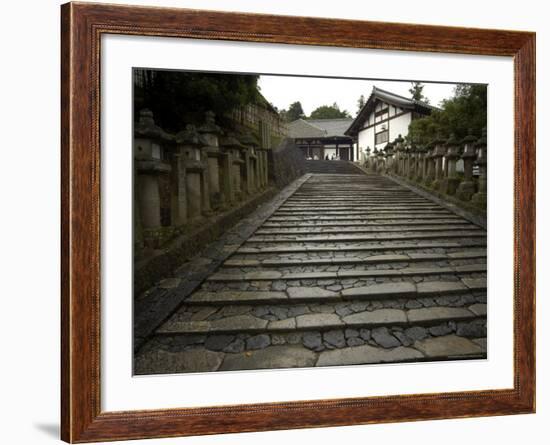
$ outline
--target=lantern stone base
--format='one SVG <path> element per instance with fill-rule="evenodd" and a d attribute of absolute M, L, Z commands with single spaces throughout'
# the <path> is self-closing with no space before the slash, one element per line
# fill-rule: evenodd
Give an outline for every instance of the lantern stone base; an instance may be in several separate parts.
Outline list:
<path fill-rule="evenodd" d="M 465 181 L 461 182 L 457 190 L 456 195 L 460 200 L 465 201 L 469 201 L 472 197 L 475 192 L 475 186 L 473 182 L 471 181 Z"/>
<path fill-rule="evenodd" d="M 438 191 L 441 189 L 442 181 L 444 180 L 440 179 L 436 179 L 431 183 L 430 187 L 436 191 Z"/>
<path fill-rule="evenodd" d="M 440 187 L 440 191 L 443 193 L 450 195 L 455 195 L 460 183 L 460 178 L 446 178 L 441 180 Z"/>
<path fill-rule="evenodd" d="M 471 202 L 476 205 L 479 206 L 486 206 L 487 200 L 487 194 L 485 193 L 478 192 L 473 195 L 472 198 Z"/>

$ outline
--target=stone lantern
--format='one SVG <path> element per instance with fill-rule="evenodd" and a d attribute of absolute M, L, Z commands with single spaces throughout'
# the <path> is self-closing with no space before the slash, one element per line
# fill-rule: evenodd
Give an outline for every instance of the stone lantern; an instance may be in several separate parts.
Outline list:
<path fill-rule="evenodd" d="M 365 150 L 367 155 L 366 162 L 366 167 L 369 168 L 371 163 L 370 155 L 371 151 L 370 146 L 367 146 L 366 150 Z"/>
<path fill-rule="evenodd" d="M 246 132 L 240 139 L 241 144 L 245 147 L 244 153 L 244 158 L 245 182 L 244 187 L 247 193 L 251 194 L 261 187 L 260 183 L 261 169 L 261 159 L 258 155 L 259 142 L 252 133 Z"/>
<path fill-rule="evenodd" d="M 179 201 L 181 214 L 183 215 L 184 201 L 186 205 L 187 219 L 192 221 L 210 212 L 210 201 L 208 189 L 207 166 L 207 160 L 202 152 L 203 144 L 200 139 L 199 134 L 194 125 L 188 124 L 185 129 L 179 132 L 176 136 L 176 141 L 179 151 L 179 168 L 180 184 L 179 189 L 181 197 Z M 185 194 L 185 200 L 182 198 Z"/>
<path fill-rule="evenodd" d="M 394 147 L 392 143 L 388 142 L 385 147 L 384 149 L 386 161 L 386 173 L 390 172 L 393 167 L 393 163 Z"/>
<path fill-rule="evenodd" d="M 384 170 L 384 166 L 385 158 L 383 149 L 379 149 L 377 155 L 377 166 L 376 171 L 380 173 L 382 173 Z"/>
<path fill-rule="evenodd" d="M 154 119 L 152 111 L 145 109 L 140 112 L 138 123 L 134 126 L 134 143 L 133 147 L 135 176 L 134 197 L 135 204 L 134 217 L 134 224 L 136 233 L 137 247 L 142 247 L 141 240 L 147 247 L 154 248 L 159 247 L 168 235 L 163 228 L 171 225 L 170 206 L 162 204 L 170 201 L 168 196 L 161 196 L 162 185 L 169 182 L 169 175 L 172 169 L 170 164 L 166 162 L 167 152 L 174 145 L 174 136 L 166 132 L 156 125 Z"/>
<path fill-rule="evenodd" d="M 416 182 L 421 183 L 424 179 L 426 175 L 427 158 L 426 160 L 427 149 L 425 145 L 419 145 L 416 147 L 417 159 L 417 169 L 415 178 L 414 178 Z"/>
<path fill-rule="evenodd" d="M 434 156 L 435 146 L 434 140 L 426 145 L 426 149 L 425 158 L 426 168 L 424 178 L 424 185 L 431 186 L 434 179 L 435 173 L 435 160 Z"/>
<path fill-rule="evenodd" d="M 416 144 L 412 141 L 411 141 L 408 147 L 409 156 L 410 156 L 409 164 L 408 173 L 407 177 L 412 180 L 415 176 L 418 168 L 417 163 L 417 158 L 418 150 Z"/>
<path fill-rule="evenodd" d="M 457 190 L 456 195 L 458 198 L 464 201 L 469 201 L 475 192 L 475 185 L 473 181 L 473 167 L 475 158 L 477 157 L 475 144 L 477 141 L 476 137 L 472 134 L 472 130 L 470 129 L 467 136 L 461 141 L 464 148 L 461 158 L 463 159 L 464 167 L 464 177 Z"/>
<path fill-rule="evenodd" d="M 454 195 L 460 182 L 460 179 L 457 174 L 456 168 L 456 164 L 459 157 L 460 142 L 456 138 L 454 134 L 451 135 L 444 145 L 447 149 L 445 156 L 445 170 L 443 179 L 441 181 L 440 191 L 445 194 Z"/>
<path fill-rule="evenodd" d="M 378 156 L 379 150 L 378 150 L 375 145 L 372 156 L 372 163 L 371 170 L 374 172 L 376 172 L 378 167 Z"/>
<path fill-rule="evenodd" d="M 434 141 L 433 140 L 434 148 L 432 154 L 432 158 L 434 159 L 435 169 L 434 176 L 434 180 L 432 184 L 432 188 L 436 190 L 440 189 L 443 177 L 443 157 L 447 151 L 445 145 L 446 141 L 443 137 L 441 133 L 439 133 Z"/>
<path fill-rule="evenodd" d="M 477 156 L 476 163 L 479 167 L 478 192 L 472 196 L 472 202 L 476 204 L 481 206 L 485 206 L 487 201 L 487 131 L 484 127 L 481 137 L 476 144 Z"/>
<path fill-rule="evenodd" d="M 236 138 L 234 134 L 230 133 L 221 138 L 220 145 L 224 153 L 227 157 L 227 161 L 226 170 L 228 174 L 224 176 L 224 194 L 226 189 L 228 192 L 228 201 L 231 202 L 242 199 L 243 194 L 242 185 L 242 170 L 244 170 L 245 159 L 244 161 L 243 153 L 246 149 Z"/>
<path fill-rule="evenodd" d="M 214 209 L 218 209 L 222 204 L 222 195 L 220 190 L 221 166 L 222 161 L 219 146 L 219 136 L 221 133 L 221 129 L 215 122 L 215 114 L 211 111 L 205 112 L 205 119 L 203 124 L 197 129 L 200 136 L 200 141 L 203 145 L 203 150 L 206 154 L 208 167 L 208 184 L 210 196 L 210 201 L 211 205 Z"/>
<path fill-rule="evenodd" d="M 406 153 L 404 145 L 404 140 L 401 135 L 400 133 L 399 136 L 393 141 L 393 145 L 394 145 L 399 156 L 398 164 L 397 169 L 397 174 L 402 175 L 404 175 L 405 169 L 405 165 Z"/>

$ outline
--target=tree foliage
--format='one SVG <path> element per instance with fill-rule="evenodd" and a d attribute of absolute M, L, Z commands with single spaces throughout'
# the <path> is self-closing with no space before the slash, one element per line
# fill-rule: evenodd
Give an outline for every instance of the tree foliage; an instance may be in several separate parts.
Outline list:
<path fill-rule="evenodd" d="M 441 106 L 441 110 L 433 110 L 430 115 L 422 118 L 413 120 L 409 126 L 409 130 L 408 139 L 413 140 L 417 143 L 422 144 L 429 143 L 439 134 L 446 138 L 453 132 L 457 138 L 464 138 L 470 129 L 472 130 L 474 135 L 480 136 L 483 128 L 487 126 L 487 85 L 463 84 L 455 87 L 453 98 L 443 100 Z"/>
<path fill-rule="evenodd" d="M 347 118 L 351 117 L 347 110 L 340 110 L 336 102 L 331 106 L 325 105 L 319 107 L 312 112 L 310 116 L 311 119 L 330 119 L 343 118 Z"/>
<path fill-rule="evenodd" d="M 143 70 L 142 77 L 147 81 L 135 85 L 135 104 L 134 111 L 136 119 L 140 109 L 148 108 L 153 111 L 156 123 L 167 131 L 174 132 L 180 131 L 187 123 L 202 123 L 205 111 L 211 110 L 216 113 L 217 119 L 223 121 L 225 114 L 238 107 L 257 102 L 261 99 L 257 83 L 259 76 L 253 75 L 185 72 L 169 71 Z"/>
<path fill-rule="evenodd" d="M 429 103 L 429 99 L 423 94 L 424 85 L 420 82 L 411 82 L 411 87 L 409 91 L 412 97 L 412 99 L 419 101 L 426 102 L 424 103 Z"/>
<path fill-rule="evenodd" d="M 287 122 L 291 122 L 306 117 L 301 104 L 298 100 L 289 106 L 288 110 L 284 109 L 279 112 L 281 118 Z"/>

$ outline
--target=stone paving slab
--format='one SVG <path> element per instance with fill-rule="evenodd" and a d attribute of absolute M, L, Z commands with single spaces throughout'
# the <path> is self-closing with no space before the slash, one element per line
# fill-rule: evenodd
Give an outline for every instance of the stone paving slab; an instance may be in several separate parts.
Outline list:
<path fill-rule="evenodd" d="M 411 309 L 407 313 L 407 318 L 410 323 L 420 323 L 433 322 L 435 319 L 438 322 L 445 321 L 460 320 L 464 320 L 476 318 L 476 314 L 467 309 L 450 307 L 434 307 L 430 308 Z"/>
<path fill-rule="evenodd" d="M 482 288 L 486 288 L 487 284 L 486 283 L 486 278 L 463 278 L 462 281 L 468 288 L 473 290 Z"/>
<path fill-rule="evenodd" d="M 160 349 L 146 351 L 137 355 L 134 363 L 134 373 L 138 375 L 148 375 L 172 373 L 202 372 L 209 371 L 217 371 L 221 366 L 224 354 L 205 350 L 187 351 L 184 353 L 178 353 L 170 352 Z"/>
<path fill-rule="evenodd" d="M 402 324 L 407 322 L 407 316 L 405 311 L 397 309 L 380 309 L 373 311 L 366 311 L 343 317 L 343 320 L 346 325 L 351 327 L 360 326 L 366 326 L 373 327 L 390 324 Z"/>
<path fill-rule="evenodd" d="M 433 358 L 449 358 L 473 355 L 479 355 L 483 353 L 481 346 L 468 339 L 454 335 L 448 335 L 450 336 L 445 336 L 416 341 L 414 347 L 419 350 L 428 357 Z"/>
<path fill-rule="evenodd" d="M 298 346 L 274 346 L 265 349 L 237 354 L 227 354 L 220 368 L 219 369 L 223 371 L 235 370 L 268 369 L 303 367 L 310 367 L 314 366 L 317 359 L 317 354 L 305 348 Z"/>
<path fill-rule="evenodd" d="M 296 317 L 296 325 L 298 329 L 310 329 L 312 328 L 317 329 L 322 327 L 324 329 L 331 329 L 341 327 L 345 325 L 338 315 L 334 314 L 322 314 L 307 314 Z"/>
<path fill-rule="evenodd" d="M 339 298 L 340 294 L 337 292 L 326 290 L 322 288 L 318 287 L 291 287 L 287 289 L 288 296 L 292 300 L 323 300 L 328 299 Z"/>
<path fill-rule="evenodd" d="M 476 303 L 478 304 L 471 305 L 468 309 L 478 316 L 486 316 L 487 314 L 487 304 Z"/>
<path fill-rule="evenodd" d="M 269 291 L 231 291 L 211 292 L 199 291 L 191 295 L 186 301 L 187 303 L 218 304 L 224 304 L 237 302 L 242 303 L 251 301 L 252 302 L 281 302 L 288 301 L 288 297 L 285 292 Z"/>
<path fill-rule="evenodd" d="M 378 363 L 387 363 L 415 361 L 424 358 L 424 355 L 416 349 L 405 347 L 399 347 L 389 350 L 368 345 L 347 348 L 322 352 L 316 364 L 316 367 L 340 365 L 354 365 Z"/>
<path fill-rule="evenodd" d="M 401 298 L 409 296 L 416 296 L 417 292 L 417 286 L 411 283 L 383 283 L 381 284 L 376 284 L 371 286 L 346 289 L 341 293 L 344 298 L 355 298 L 359 297 L 366 298 L 370 297 L 373 298 L 393 297 L 398 296 Z"/>

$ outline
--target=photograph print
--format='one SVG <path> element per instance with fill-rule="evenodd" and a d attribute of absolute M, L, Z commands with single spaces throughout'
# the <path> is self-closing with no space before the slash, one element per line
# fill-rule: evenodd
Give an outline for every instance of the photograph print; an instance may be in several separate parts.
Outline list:
<path fill-rule="evenodd" d="M 487 214 L 487 84 L 425 82 L 414 78 L 404 81 L 213 72 L 185 71 L 133 68 L 133 374 L 143 375 L 461 360 L 483 360 L 487 358 L 486 218 Z"/>

